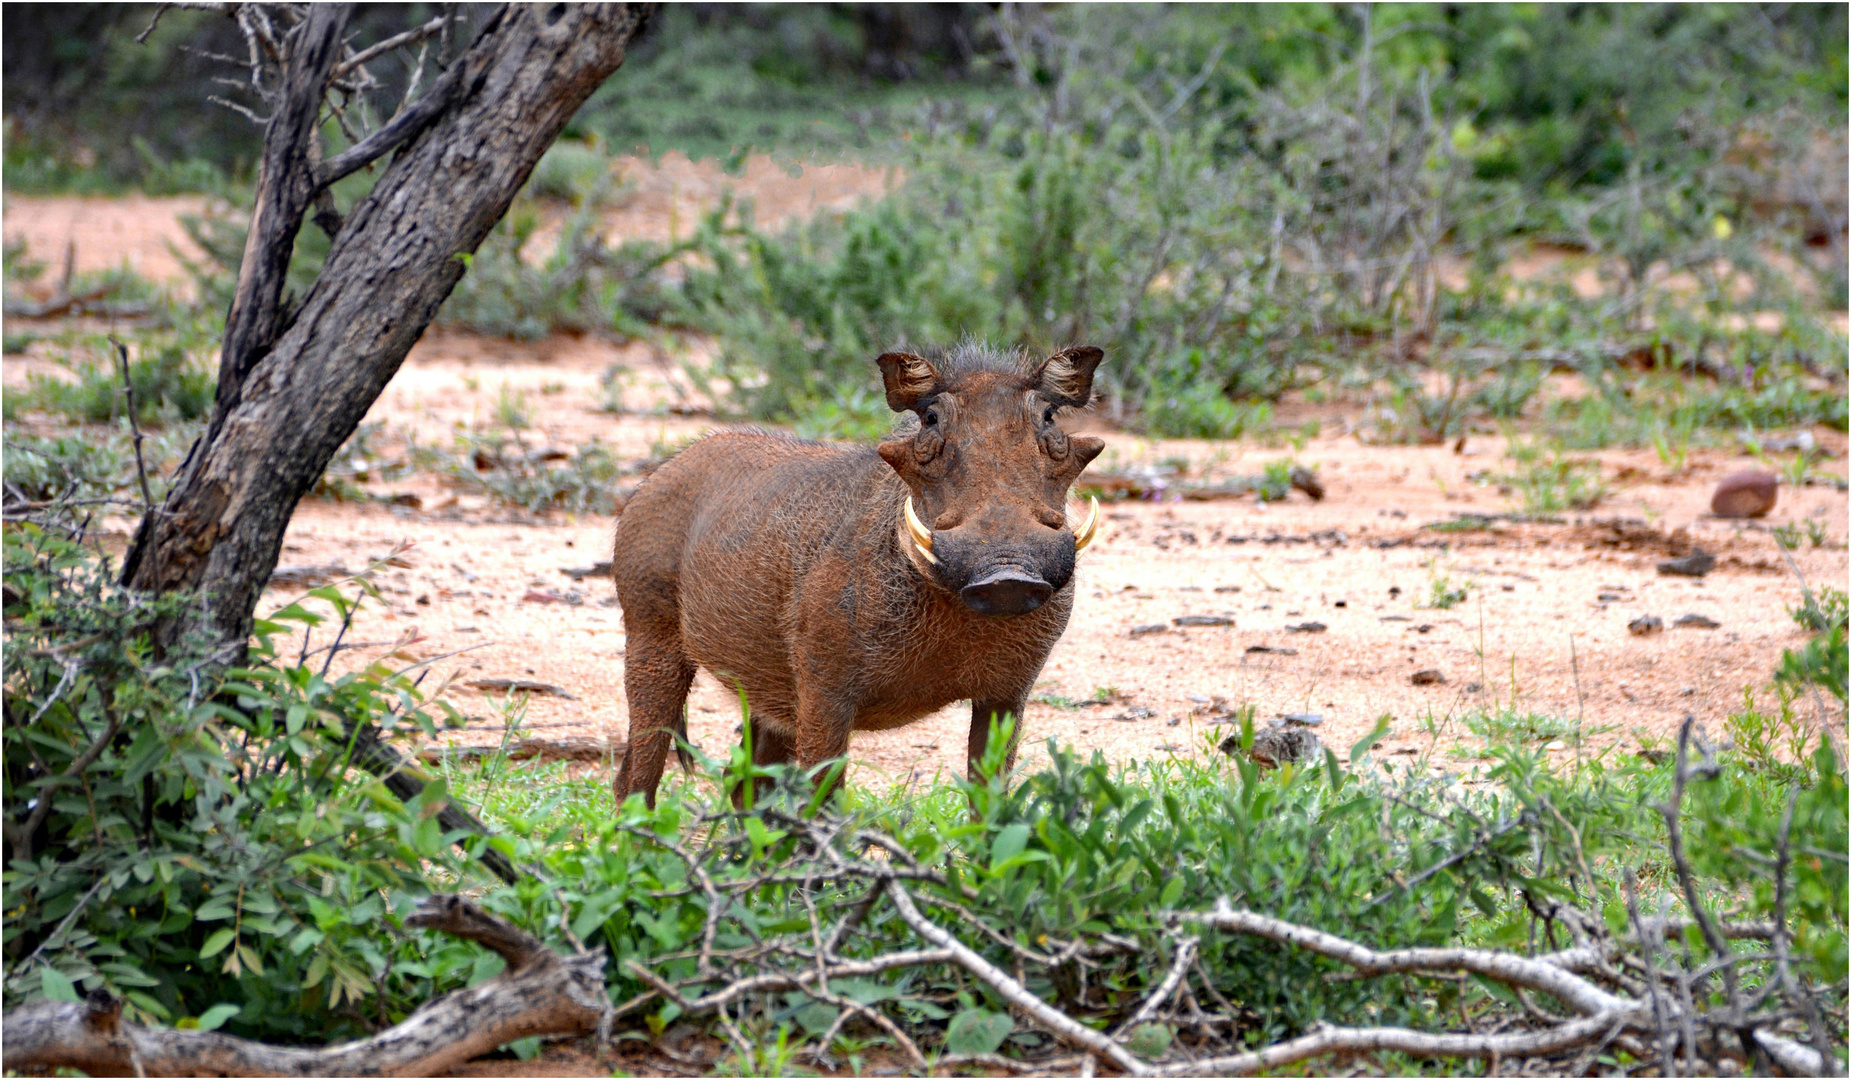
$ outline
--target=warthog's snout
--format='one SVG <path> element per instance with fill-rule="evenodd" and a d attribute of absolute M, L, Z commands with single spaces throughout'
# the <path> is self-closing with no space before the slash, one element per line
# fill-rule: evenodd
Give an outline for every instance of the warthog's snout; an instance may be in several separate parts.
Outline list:
<path fill-rule="evenodd" d="M 1025 614 L 1039 609 L 1054 592 L 1054 586 L 1037 576 L 1012 569 L 1004 569 L 989 574 L 965 586 L 958 594 L 965 604 L 980 614 L 1001 616 Z"/>

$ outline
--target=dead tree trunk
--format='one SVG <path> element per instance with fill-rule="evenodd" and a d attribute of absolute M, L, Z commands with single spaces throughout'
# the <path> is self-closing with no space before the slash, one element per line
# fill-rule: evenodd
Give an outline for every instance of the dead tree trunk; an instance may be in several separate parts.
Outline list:
<path fill-rule="evenodd" d="M 317 5 L 288 33 L 288 57 L 268 124 L 256 204 L 222 352 L 217 403 L 207 431 L 188 454 L 164 503 L 145 516 L 124 561 L 123 581 L 153 593 L 187 589 L 200 597 L 188 617 L 162 634 L 167 643 L 200 631 L 237 657 L 248 639 L 256 600 L 275 565 L 289 517 L 398 368 L 465 270 L 465 262 L 507 210 L 537 161 L 584 100 L 620 64 L 650 5 L 505 5 L 488 20 L 474 42 L 416 104 L 345 152 L 322 162 L 314 161 L 315 129 L 349 8 Z M 317 214 L 337 231 L 322 274 L 293 310 L 283 295 L 284 275 L 303 216 L 328 185 L 394 149 L 399 151 L 374 188 L 341 222 L 335 214 Z"/>

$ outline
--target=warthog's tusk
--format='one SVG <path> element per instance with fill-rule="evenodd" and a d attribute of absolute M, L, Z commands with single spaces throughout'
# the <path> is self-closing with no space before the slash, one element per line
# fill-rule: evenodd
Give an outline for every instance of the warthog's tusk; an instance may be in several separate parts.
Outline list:
<path fill-rule="evenodd" d="M 1090 501 L 1090 510 L 1088 518 L 1075 533 L 1075 551 L 1076 555 L 1090 544 L 1096 536 L 1099 518 L 1099 504 L 1096 496 L 1091 496 Z"/>
<path fill-rule="evenodd" d="M 933 540 L 931 531 L 926 528 L 914 511 L 911 499 L 909 495 L 904 503 L 903 512 L 905 532 L 922 556 L 931 564 L 937 565 L 938 561 L 932 553 Z"/>

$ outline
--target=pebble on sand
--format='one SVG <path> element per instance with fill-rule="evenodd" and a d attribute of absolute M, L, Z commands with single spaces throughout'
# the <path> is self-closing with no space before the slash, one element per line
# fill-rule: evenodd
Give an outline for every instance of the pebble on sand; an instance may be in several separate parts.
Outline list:
<path fill-rule="evenodd" d="M 1696 577 L 1702 577 L 1715 567 L 1717 561 L 1713 555 L 1698 548 L 1689 555 L 1659 562 L 1656 569 L 1661 574 Z"/>
<path fill-rule="evenodd" d="M 1642 615 L 1628 623 L 1628 630 L 1635 635 L 1644 636 L 1658 633 L 1663 630 L 1663 620 L 1656 615 Z"/>
<path fill-rule="evenodd" d="M 1723 518 L 1758 518 L 1764 516 L 1774 508 L 1777 500 L 1777 478 L 1774 473 L 1763 470 L 1745 470 L 1728 475 L 1718 482 L 1711 499 L 1711 511 L 1715 516 Z"/>

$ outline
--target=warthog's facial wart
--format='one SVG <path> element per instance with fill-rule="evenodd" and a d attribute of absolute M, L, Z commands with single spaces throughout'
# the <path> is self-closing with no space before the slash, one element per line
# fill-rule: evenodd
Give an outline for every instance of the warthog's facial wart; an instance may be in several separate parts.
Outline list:
<path fill-rule="evenodd" d="M 1065 349 L 1020 374 L 960 364 L 956 358 L 933 361 L 910 353 L 888 353 L 879 358 L 890 406 L 916 416 L 877 449 L 910 489 L 897 524 L 898 541 L 920 571 L 978 614 L 1016 617 L 1036 610 L 1071 582 L 1076 556 L 1096 536 L 1099 517 L 1096 499 L 1081 527 L 1070 529 L 1065 507 L 1072 481 L 1103 448 L 1102 439 L 1068 435 L 1055 420 L 1060 410 L 1084 406 L 1091 400 L 1093 372 L 1104 355 L 1098 348 Z"/>

